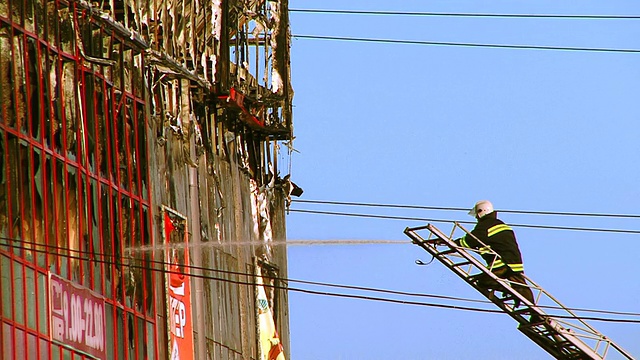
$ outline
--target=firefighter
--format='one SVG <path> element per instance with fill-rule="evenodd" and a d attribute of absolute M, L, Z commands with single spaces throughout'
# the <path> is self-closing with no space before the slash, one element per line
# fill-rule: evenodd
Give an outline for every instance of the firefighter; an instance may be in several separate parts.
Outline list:
<path fill-rule="evenodd" d="M 472 236 L 466 234 L 462 238 L 455 240 L 459 246 L 477 249 L 486 262 L 488 267 L 497 277 L 508 280 L 513 283 L 526 284 L 522 259 L 514 231 L 498 218 L 491 202 L 487 200 L 481 200 L 476 203 L 468 214 L 477 218 L 477 223 L 471 233 L 485 245 L 479 242 Z M 490 289 L 495 289 L 499 286 L 496 281 L 483 272 L 479 277 L 476 284 L 491 295 Z M 533 294 L 530 288 L 526 286 L 511 285 L 512 287 L 533 304 L 535 304 Z M 491 249 L 500 256 L 491 255 Z"/>

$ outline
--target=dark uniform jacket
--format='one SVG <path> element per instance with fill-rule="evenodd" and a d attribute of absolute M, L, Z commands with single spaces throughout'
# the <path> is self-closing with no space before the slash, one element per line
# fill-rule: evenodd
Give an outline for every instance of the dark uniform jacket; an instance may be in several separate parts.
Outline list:
<path fill-rule="evenodd" d="M 497 218 L 497 214 L 494 212 L 480 218 L 471 233 L 486 245 L 486 247 L 480 243 L 473 237 L 466 234 L 461 238 L 456 241 L 458 245 L 469 248 L 478 249 L 481 255 L 491 270 L 495 270 L 507 265 L 514 272 L 524 272 L 522 257 L 516 239 L 514 231 L 507 225 Z M 491 254 L 490 249 L 498 254 L 501 258 L 496 259 L 495 255 Z"/>

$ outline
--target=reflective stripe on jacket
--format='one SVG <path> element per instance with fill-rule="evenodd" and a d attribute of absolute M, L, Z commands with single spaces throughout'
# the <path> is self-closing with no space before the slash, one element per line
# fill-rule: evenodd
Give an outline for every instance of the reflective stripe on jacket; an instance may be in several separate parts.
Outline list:
<path fill-rule="evenodd" d="M 523 272 L 524 270 L 521 253 L 519 249 L 514 231 L 507 225 L 496 217 L 496 213 L 491 213 L 478 220 L 478 222 L 471 233 L 487 246 L 480 244 L 475 238 L 466 235 L 456 241 L 461 246 L 469 248 L 477 249 L 478 251 L 491 269 L 497 269 L 507 265 L 513 272 Z M 501 257 L 497 259 L 491 254 L 491 250 L 495 251 Z"/>

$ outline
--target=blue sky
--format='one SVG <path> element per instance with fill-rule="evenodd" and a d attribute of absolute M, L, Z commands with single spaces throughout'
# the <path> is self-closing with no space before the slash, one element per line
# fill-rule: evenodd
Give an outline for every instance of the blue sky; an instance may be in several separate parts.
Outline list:
<path fill-rule="evenodd" d="M 303 200 L 315 200 L 470 208 L 479 199 L 490 199 L 498 209 L 625 214 L 640 214 L 640 53 L 537 50 L 393 44 L 302 39 L 294 35 L 314 35 L 447 42 L 625 49 L 640 49 L 640 20 L 491 18 L 336 15 L 292 12 L 290 17 L 293 36 L 291 64 L 294 94 L 295 152 L 292 157 L 292 180 L 304 189 Z M 291 359 L 538 359 L 551 357 L 516 329 L 516 322 L 506 315 L 433 308 L 290 292 Z M 527 274 L 568 307 L 640 312 L 639 234 L 516 228 Z M 431 257 L 417 246 L 409 244 L 289 246 L 289 278 L 459 297 L 479 300 L 483 297 L 442 265 L 416 266 L 414 261 Z M 473 13 L 623 15 L 640 15 L 639 1 L 376 1 L 290 0 L 290 8 Z M 424 222 L 310 214 L 292 211 L 287 218 L 287 237 L 292 240 L 393 240 L 409 242 L 402 230 Z M 527 215 L 507 213 L 500 215 L 506 223 L 573 227 L 640 230 L 640 219 Z M 471 221 L 465 212 L 414 210 L 314 205 L 295 202 L 290 208 Z M 640 325 L 593 321 L 589 323 L 634 355 L 640 358 Z M 473 306 L 478 304 L 403 297 L 407 300 Z M 448 232 L 451 224 L 437 223 Z"/>

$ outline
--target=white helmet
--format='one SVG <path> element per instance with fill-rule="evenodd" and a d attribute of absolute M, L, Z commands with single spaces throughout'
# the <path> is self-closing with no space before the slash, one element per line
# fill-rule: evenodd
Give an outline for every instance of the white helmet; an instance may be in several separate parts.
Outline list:
<path fill-rule="evenodd" d="M 477 202 L 474 206 L 469 212 L 468 214 L 474 217 L 481 218 L 488 214 L 489 214 L 495 211 L 491 202 L 487 200 L 482 200 Z"/>

